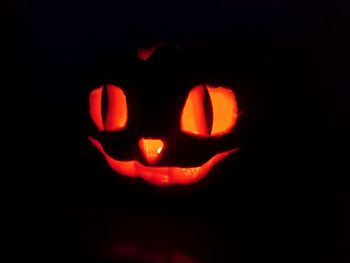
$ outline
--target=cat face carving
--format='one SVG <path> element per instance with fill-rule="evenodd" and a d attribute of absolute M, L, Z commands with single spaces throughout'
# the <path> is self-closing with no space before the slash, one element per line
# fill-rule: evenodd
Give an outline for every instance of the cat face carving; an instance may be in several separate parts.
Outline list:
<path fill-rule="evenodd" d="M 239 104 L 233 84 L 223 83 L 209 74 L 201 73 L 200 65 L 196 66 L 193 62 L 195 58 L 176 48 L 161 45 L 150 49 L 139 49 L 125 66 L 114 66 L 109 62 L 107 70 L 98 76 L 97 85 L 91 87 L 86 98 L 91 127 L 88 137 L 92 144 L 105 159 L 108 164 L 117 174 L 133 178 L 140 177 L 152 184 L 161 186 L 179 184 L 185 185 L 194 183 L 206 177 L 213 169 L 217 165 L 239 149 L 234 139 L 234 131 L 239 118 Z"/>

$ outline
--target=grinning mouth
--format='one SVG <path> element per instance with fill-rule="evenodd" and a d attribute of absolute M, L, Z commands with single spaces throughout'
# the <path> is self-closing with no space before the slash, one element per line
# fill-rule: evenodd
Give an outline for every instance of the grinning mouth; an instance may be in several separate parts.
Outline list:
<path fill-rule="evenodd" d="M 201 179 L 206 176 L 215 165 L 231 154 L 238 150 L 238 148 L 236 148 L 223 152 L 216 154 L 205 163 L 203 165 L 195 167 L 164 167 L 146 166 L 135 160 L 127 161 L 122 161 L 116 160 L 111 157 L 104 151 L 103 147 L 99 141 L 89 136 L 88 138 L 91 142 L 102 154 L 112 169 L 118 173 L 125 176 L 132 177 L 140 177 L 149 182 L 153 184 L 162 186 L 167 185 L 180 184 L 184 185 L 193 183 Z"/>

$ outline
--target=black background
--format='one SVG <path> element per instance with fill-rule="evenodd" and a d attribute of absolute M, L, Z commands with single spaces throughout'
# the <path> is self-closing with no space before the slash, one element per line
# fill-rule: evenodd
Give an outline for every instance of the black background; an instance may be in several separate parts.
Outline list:
<path fill-rule="evenodd" d="M 4 113 L 11 112 L 9 122 L 4 115 L 3 124 L 10 133 L 9 155 L 11 160 L 10 169 L 1 175 L 11 183 L 5 192 L 9 223 L 7 229 L 10 258 L 25 257 L 45 260 L 78 258 L 122 262 L 187 262 L 171 260 L 174 255 L 191 258 L 190 262 L 255 262 L 263 260 L 274 262 L 347 262 L 349 234 L 349 174 L 347 163 L 349 156 L 349 68 L 348 5 L 343 2 L 298 4 L 279 1 L 229 1 L 201 3 L 132 1 L 125 2 L 13 1 L 5 8 L 6 28 L 4 35 L 6 45 L 2 52 L 5 56 L 5 84 L 14 95 L 4 99 L 9 103 Z M 242 151 L 222 164 L 205 180 L 188 187 L 155 188 L 140 181 L 120 178 L 112 173 L 86 139 L 85 126 L 82 116 L 82 96 L 89 80 L 89 74 L 103 58 L 140 46 L 161 42 L 175 43 L 198 50 L 203 57 L 210 54 L 221 64 L 224 74 L 234 74 L 241 84 L 239 91 L 246 125 L 242 127 Z M 137 251 L 136 255 L 128 254 L 122 247 Z"/>

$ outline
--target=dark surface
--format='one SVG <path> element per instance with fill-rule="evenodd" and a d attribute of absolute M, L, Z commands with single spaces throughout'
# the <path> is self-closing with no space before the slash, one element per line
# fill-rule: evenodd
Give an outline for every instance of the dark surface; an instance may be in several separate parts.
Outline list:
<path fill-rule="evenodd" d="M 276 1 L 198 4 L 175 2 L 109 3 L 100 1 L 96 3 L 57 1 L 13 1 L 6 13 L 8 29 L 4 34 L 7 43 L 5 80 L 9 79 L 8 90 L 16 95 L 9 98 L 11 117 L 6 123 L 11 136 L 11 169 L 1 175 L 10 182 L 6 190 L 8 247 L 12 259 L 19 257 L 47 260 L 77 258 L 121 262 L 256 262 L 266 260 L 273 262 L 348 262 L 349 219 L 349 75 L 348 7 L 345 3 L 320 4 L 299 4 Z M 194 185 L 183 187 L 157 188 L 137 179 L 131 180 L 114 174 L 86 138 L 87 127 L 84 118 L 83 96 L 91 87 L 92 73 L 103 59 L 125 54 L 137 46 L 149 45 L 161 41 L 180 45 L 195 52 L 201 66 L 197 78 L 212 76 L 220 80 L 229 78 L 237 92 L 242 115 L 237 131 L 240 136 L 235 142 L 242 147 L 238 153 L 214 169 L 208 177 Z M 175 108 L 172 116 L 162 132 L 177 129 Z M 168 103 L 186 95 L 171 82 L 171 92 L 179 95 Z M 134 93 L 145 93 L 145 89 L 137 88 Z"/>

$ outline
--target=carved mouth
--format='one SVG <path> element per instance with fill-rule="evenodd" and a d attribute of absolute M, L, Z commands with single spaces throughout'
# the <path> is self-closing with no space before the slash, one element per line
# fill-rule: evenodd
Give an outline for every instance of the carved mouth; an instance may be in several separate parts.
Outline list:
<path fill-rule="evenodd" d="M 180 184 L 184 185 L 193 183 L 201 179 L 206 176 L 215 165 L 231 154 L 238 150 L 238 148 L 236 148 L 223 152 L 216 154 L 205 163 L 203 165 L 195 167 L 168 167 L 146 166 L 135 160 L 127 161 L 122 161 L 116 160 L 111 157 L 104 151 L 103 147 L 99 141 L 89 136 L 89 138 L 92 143 L 102 154 L 105 158 L 107 162 L 113 170 L 122 175 L 130 177 L 141 177 L 145 180 L 153 184 L 158 185 L 167 185 Z"/>

